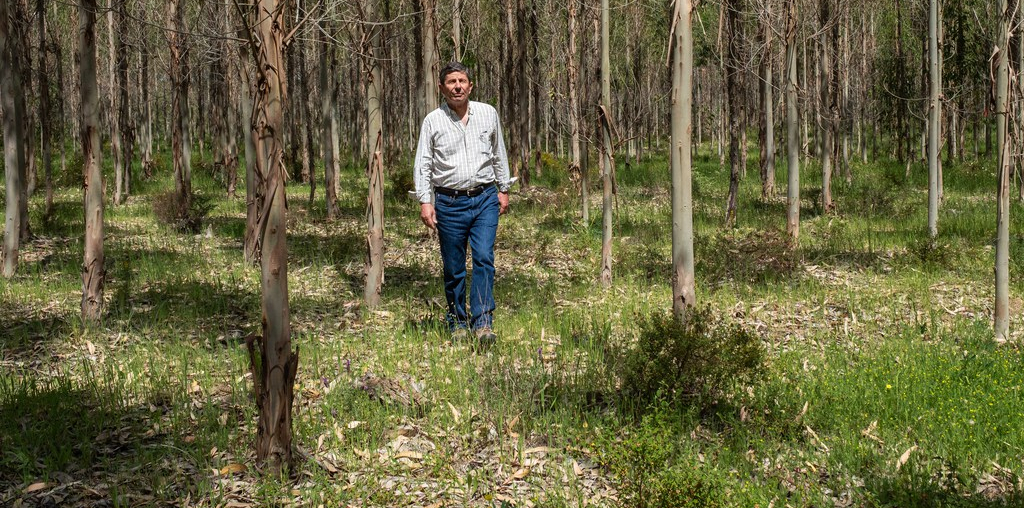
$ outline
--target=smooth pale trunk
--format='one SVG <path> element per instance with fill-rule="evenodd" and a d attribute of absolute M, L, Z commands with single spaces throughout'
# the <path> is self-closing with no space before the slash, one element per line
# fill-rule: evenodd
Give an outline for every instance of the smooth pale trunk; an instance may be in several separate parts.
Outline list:
<path fill-rule="evenodd" d="M 673 313 L 677 320 L 685 320 L 687 310 L 696 305 L 693 242 L 691 154 L 692 118 L 692 79 L 693 73 L 692 0 L 675 0 L 675 30 L 673 36 L 671 135 L 672 209 L 672 251 L 673 273 L 672 278 L 673 300 Z"/>
<path fill-rule="evenodd" d="M 337 215 L 335 162 L 332 141 L 332 96 L 329 79 L 330 72 L 329 61 L 331 46 L 324 26 L 320 26 L 320 64 L 319 81 L 321 105 L 321 150 L 324 163 L 325 179 L 325 191 L 326 213 L 328 219 L 333 219 Z"/>
<path fill-rule="evenodd" d="M 366 70 L 367 102 L 366 100 L 368 154 L 367 171 L 369 182 L 367 208 L 367 253 L 365 267 L 364 301 L 367 307 L 372 309 L 380 303 L 380 299 L 384 274 L 383 259 L 384 239 L 383 222 L 383 137 L 381 103 L 383 92 L 382 74 L 379 62 L 381 48 L 379 27 L 370 25 L 369 46 L 366 51 L 367 57 L 364 62 Z M 369 0 L 366 4 L 367 19 L 372 20 L 376 19 L 376 0 Z"/>
<path fill-rule="evenodd" d="M 6 193 L 5 228 L 3 255 L 3 277 L 12 277 L 15 273 L 19 258 L 21 216 L 20 195 L 22 170 L 21 125 L 15 98 L 20 92 L 21 85 L 18 59 L 5 57 L 10 49 L 9 39 L 11 34 L 6 1 L 0 1 L 0 100 L 6 114 L 3 115 L 3 137 Z"/>
<path fill-rule="evenodd" d="M 997 41 L 998 55 L 998 68 L 996 76 L 996 119 L 998 150 L 997 181 L 997 231 L 995 255 L 995 282 L 994 333 L 996 341 L 1003 342 L 1009 339 L 1009 221 L 1010 217 L 1009 198 L 1011 155 L 1008 139 L 1009 71 L 1009 53 L 1010 25 L 1012 14 L 1008 9 L 1007 0 L 1000 0 L 997 14 L 999 18 L 999 35 Z"/>
<path fill-rule="evenodd" d="M 787 190 L 787 233 L 794 243 L 799 239 L 800 198 L 799 193 L 800 182 L 799 173 L 800 137 L 798 124 L 797 85 L 796 37 L 797 25 L 797 11 L 796 0 L 787 0 L 788 24 L 786 44 L 786 71 L 787 75 L 786 98 L 787 160 L 788 181 Z"/>
<path fill-rule="evenodd" d="M 609 0 L 602 0 L 601 5 L 601 76 L 602 98 L 601 103 L 605 114 L 601 123 L 603 144 L 602 149 L 603 213 L 601 273 L 600 279 L 603 286 L 608 287 L 612 282 L 612 205 L 612 175 L 614 171 L 613 163 L 611 132 L 610 74 L 611 70 L 610 63 L 609 34 L 610 30 L 609 11 Z"/>
<path fill-rule="evenodd" d="M 742 0 L 728 0 L 725 9 L 726 20 L 725 24 L 727 35 L 724 43 L 726 47 L 723 66 L 726 77 L 727 102 L 729 103 L 729 188 L 726 207 L 725 221 L 727 225 L 735 225 L 737 218 L 739 185 L 743 171 L 744 155 L 746 146 L 744 132 L 743 77 L 741 49 L 742 25 L 740 14 L 743 8 Z"/>
<path fill-rule="evenodd" d="M 107 9 L 109 56 L 109 70 L 108 75 L 111 86 L 109 97 L 110 110 L 108 116 L 110 121 L 111 143 L 111 150 L 113 158 L 115 181 L 114 204 L 117 205 L 121 204 L 124 184 L 122 152 L 121 147 L 121 133 L 118 101 L 119 95 L 118 90 L 123 84 L 116 81 L 119 54 L 116 41 L 118 31 L 115 22 L 115 0 L 108 0 Z"/>
<path fill-rule="evenodd" d="M 929 171 L 928 176 L 928 227 L 929 237 L 934 240 L 938 234 L 938 214 L 939 192 L 938 185 L 939 163 L 939 140 L 941 116 L 939 97 L 941 86 L 941 78 L 939 70 L 938 51 L 938 0 L 930 0 L 929 21 L 929 42 L 928 46 L 930 78 L 929 92 L 929 109 L 928 132 L 927 155 Z"/>
<path fill-rule="evenodd" d="M 775 147 L 773 78 L 770 52 L 772 47 L 771 40 L 772 35 L 770 27 L 765 26 L 765 45 L 769 54 L 764 56 L 761 85 L 762 89 L 763 127 L 761 133 L 762 157 L 761 162 L 762 199 L 768 199 L 774 196 L 775 178 L 775 165 L 776 151 Z"/>
<path fill-rule="evenodd" d="M 103 212 L 104 208 L 103 195 L 102 156 L 99 132 L 100 105 L 98 95 L 96 53 L 96 0 L 82 0 L 79 7 L 79 56 L 82 126 L 81 136 L 84 165 L 84 204 L 85 226 L 81 314 L 84 321 L 95 322 L 102 316 L 104 276 L 104 250 L 103 241 L 104 231 Z"/>
<path fill-rule="evenodd" d="M 45 216 L 49 217 L 52 210 L 53 197 L 52 174 L 51 145 L 52 136 L 50 122 L 50 90 L 48 69 L 45 64 L 45 50 L 38 66 L 38 79 L 40 91 L 39 114 L 40 120 L 40 144 L 46 191 L 46 198 Z M 36 9 L 39 38 L 39 47 L 44 48 L 48 33 L 45 12 L 45 0 L 37 0 Z"/>
<path fill-rule="evenodd" d="M 587 168 L 582 167 L 580 129 L 580 107 L 578 93 L 579 82 L 578 78 L 577 51 L 577 6 L 575 2 L 568 2 L 568 49 L 567 58 L 569 123 L 571 132 L 571 139 L 572 169 L 580 173 L 580 178 L 582 205 L 582 214 L 585 225 L 588 219 L 586 199 L 587 194 L 585 186 L 587 181 L 585 173 Z"/>

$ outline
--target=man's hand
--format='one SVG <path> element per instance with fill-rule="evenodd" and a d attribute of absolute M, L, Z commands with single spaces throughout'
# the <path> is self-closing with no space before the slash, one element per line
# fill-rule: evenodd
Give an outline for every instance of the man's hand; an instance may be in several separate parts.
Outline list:
<path fill-rule="evenodd" d="M 499 215 L 507 213 L 509 206 L 509 194 L 506 192 L 498 192 L 499 208 Z"/>
<path fill-rule="evenodd" d="M 433 230 L 436 230 L 437 220 L 435 208 L 432 203 L 421 203 L 421 220 L 427 227 Z"/>

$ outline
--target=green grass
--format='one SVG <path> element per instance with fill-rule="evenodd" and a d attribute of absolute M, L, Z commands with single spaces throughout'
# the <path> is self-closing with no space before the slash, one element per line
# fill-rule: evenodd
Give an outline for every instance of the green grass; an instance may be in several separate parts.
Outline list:
<path fill-rule="evenodd" d="M 578 198 L 561 160 L 547 155 L 532 188 L 518 190 L 499 230 L 496 326 L 500 342 L 484 355 L 448 342 L 439 329 L 443 299 L 437 242 L 426 233 L 399 174 L 387 178 L 385 279 L 382 307 L 368 312 L 360 306 L 365 234 L 365 179 L 359 164 L 348 164 L 341 177 L 340 219 L 326 221 L 321 180 L 313 207 L 307 204 L 308 186 L 289 184 L 289 277 L 294 345 L 301 351 L 293 422 L 299 458 L 288 480 L 264 476 L 254 458 L 255 415 L 243 337 L 260 331 L 259 273 L 243 262 L 244 199 L 228 200 L 210 164 L 197 154 L 193 183 L 215 206 L 201 235 L 180 234 L 154 220 L 151 197 L 171 187 L 169 155 L 161 152 L 155 178 L 133 182 L 135 193 L 124 206 L 106 205 L 107 305 L 102 325 L 86 327 L 79 320 L 82 212 L 73 177 L 57 190 L 54 217 L 44 225 L 42 195 L 30 202 L 34 241 L 23 247 L 18 274 L 0 286 L 0 504 L 165 505 L 223 506 L 231 502 L 259 505 L 470 506 L 634 506 L 645 502 L 665 506 L 1009 506 L 1021 503 L 1024 447 L 1020 301 L 1024 280 L 1011 278 L 1013 343 L 998 347 L 990 341 L 994 221 L 994 161 L 948 163 L 936 245 L 926 242 L 925 169 L 889 162 L 853 165 L 853 185 L 833 179 L 837 213 L 821 214 L 819 168 L 814 160 L 802 166 L 801 236 L 797 247 L 785 241 L 785 164 L 776 174 L 777 197 L 763 202 L 752 153 L 735 228 L 722 227 L 728 175 L 709 151 L 696 158 L 694 219 L 698 297 L 719 315 L 761 336 L 768 356 L 760 382 L 730 386 L 718 401 L 703 409 L 663 401 L 646 408 L 623 399 L 611 352 L 636 340 L 643 316 L 668 309 L 671 243 L 668 162 L 654 151 L 637 163 L 619 155 L 613 288 L 602 291 L 597 283 L 601 236 L 600 182 L 593 167 L 589 224 L 581 223 Z M 423 399 L 417 408 L 374 400 L 355 384 L 368 373 L 392 380 Z M 1023 228 L 1011 223 L 1011 274 L 1021 273 Z"/>

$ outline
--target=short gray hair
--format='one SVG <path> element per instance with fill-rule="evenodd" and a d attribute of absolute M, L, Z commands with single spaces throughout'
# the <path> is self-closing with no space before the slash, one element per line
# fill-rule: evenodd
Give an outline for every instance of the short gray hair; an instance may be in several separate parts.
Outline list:
<path fill-rule="evenodd" d="M 459 61 L 451 61 L 440 70 L 439 75 L 439 84 L 443 84 L 448 74 L 455 72 L 459 72 L 463 73 L 471 80 L 469 68 Z"/>

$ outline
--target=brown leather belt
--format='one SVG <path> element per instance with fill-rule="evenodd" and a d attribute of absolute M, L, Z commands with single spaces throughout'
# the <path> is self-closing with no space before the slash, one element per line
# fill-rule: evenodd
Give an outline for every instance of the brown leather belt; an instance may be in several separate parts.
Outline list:
<path fill-rule="evenodd" d="M 458 197 L 462 196 L 467 197 L 474 197 L 481 194 L 490 187 L 494 186 L 494 182 L 481 185 L 468 189 L 454 189 L 443 187 L 434 187 L 434 191 L 438 194 L 454 197 Z"/>

